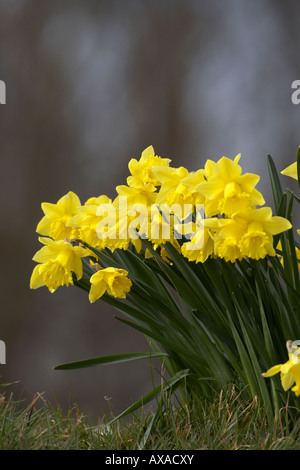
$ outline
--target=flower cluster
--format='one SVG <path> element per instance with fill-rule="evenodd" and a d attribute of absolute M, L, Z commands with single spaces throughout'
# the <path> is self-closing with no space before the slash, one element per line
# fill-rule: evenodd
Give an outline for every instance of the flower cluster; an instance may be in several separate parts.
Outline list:
<path fill-rule="evenodd" d="M 93 255 L 86 246 L 90 246 L 97 250 L 127 250 L 130 245 L 147 259 L 152 255 L 147 249 L 143 251 L 143 239 L 147 239 L 160 254 L 165 261 L 169 261 L 164 245 L 168 241 L 191 262 L 205 262 L 208 257 L 218 257 L 232 263 L 243 258 L 261 259 L 268 255 L 275 256 L 273 236 L 291 228 L 290 222 L 284 218 L 272 215 L 272 209 L 264 206 L 265 202 L 263 196 L 256 188 L 260 176 L 249 173 L 242 174 L 239 155 L 232 160 L 224 156 L 216 162 L 208 159 L 203 169 L 190 172 L 184 167 L 172 168 L 170 159 L 156 156 L 151 145 L 142 154 L 139 160 L 132 158 L 128 166 L 130 174 L 125 185 L 117 186 L 114 200 L 105 195 L 89 198 L 83 205 L 75 193 L 71 191 L 54 203 L 42 203 L 44 215 L 37 227 L 37 231 L 44 246 L 33 258 L 38 264 L 34 269 L 31 279 L 31 287 L 36 288 L 45 285 L 53 293 L 59 286 L 73 284 L 74 274 L 79 281 L 82 276 L 82 258 L 86 258 L 93 273 L 90 278 L 90 302 L 95 301 L 106 292 L 115 297 L 123 298 L 130 289 L 132 283 L 124 269 L 93 267 Z"/>
<path fill-rule="evenodd" d="M 96 226 L 99 219 L 96 215 L 96 209 L 100 205 L 111 201 L 105 197 L 91 198 L 82 206 L 77 195 L 70 191 L 55 204 L 41 203 L 45 215 L 37 225 L 37 232 L 43 236 L 38 239 L 44 246 L 34 255 L 33 260 L 38 263 L 33 270 L 30 282 L 30 288 L 35 289 L 45 285 L 52 294 L 61 286 L 68 286 L 74 283 L 73 274 L 79 281 L 83 276 L 83 269 L 82 258 L 86 258 L 90 263 L 95 254 L 84 246 L 77 246 L 75 242 L 79 236 L 92 246 L 99 249 L 103 247 L 96 234 Z M 100 298 L 106 292 L 115 297 L 121 298 L 125 297 L 131 286 L 131 282 L 125 270 L 114 268 L 99 269 L 100 265 L 95 265 L 95 273 L 90 276 L 91 288 L 89 294 L 89 299 L 91 303 Z M 89 269 L 93 270 L 92 263 Z"/>

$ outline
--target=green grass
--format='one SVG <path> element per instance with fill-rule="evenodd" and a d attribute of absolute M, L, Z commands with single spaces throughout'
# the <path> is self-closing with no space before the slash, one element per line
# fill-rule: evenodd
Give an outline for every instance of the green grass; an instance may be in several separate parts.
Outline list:
<path fill-rule="evenodd" d="M 0 450 L 135 450 L 139 449 L 162 450 L 300 450 L 300 416 L 291 424 L 287 425 L 287 408 L 283 408 L 271 429 L 268 423 L 265 410 L 257 399 L 245 402 L 234 386 L 225 390 L 209 402 L 194 402 L 190 405 L 183 405 L 168 396 L 161 397 L 156 410 L 148 411 L 142 410 L 123 421 L 115 421 L 109 426 L 105 426 L 112 417 L 103 415 L 96 426 L 90 424 L 88 417 L 82 415 L 77 404 L 64 413 L 56 402 L 46 401 L 42 395 L 36 395 L 31 403 L 26 405 L 20 400 L 14 400 L 12 395 L 5 392 L 0 395 Z"/>

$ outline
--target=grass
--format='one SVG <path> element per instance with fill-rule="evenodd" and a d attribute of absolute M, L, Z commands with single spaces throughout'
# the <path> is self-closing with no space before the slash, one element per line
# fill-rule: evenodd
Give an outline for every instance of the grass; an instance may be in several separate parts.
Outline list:
<path fill-rule="evenodd" d="M 63 413 L 57 402 L 46 401 L 42 395 L 37 394 L 29 405 L 25 405 L 21 400 L 14 400 L 12 394 L 0 393 L 0 450 L 137 450 L 141 449 L 158 450 L 300 450 L 300 419 L 296 419 L 292 424 L 287 425 L 287 408 L 282 409 L 271 430 L 267 422 L 265 410 L 257 399 L 245 402 L 235 386 L 223 391 L 210 402 L 195 402 L 190 405 L 183 405 L 167 396 L 161 397 L 156 410 L 146 412 L 142 410 L 124 421 L 114 421 L 111 425 L 107 426 L 112 417 L 102 416 L 96 426 L 89 423 L 88 417 L 82 415 L 77 404 L 73 405 L 67 412 Z"/>

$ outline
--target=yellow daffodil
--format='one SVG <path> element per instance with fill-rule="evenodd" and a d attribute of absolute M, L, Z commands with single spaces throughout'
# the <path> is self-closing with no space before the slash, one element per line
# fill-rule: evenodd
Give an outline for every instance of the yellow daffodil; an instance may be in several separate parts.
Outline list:
<path fill-rule="evenodd" d="M 210 163 L 207 169 L 207 175 L 206 180 L 201 182 L 196 188 L 205 198 L 205 212 L 207 216 L 213 216 L 219 214 L 224 214 L 229 217 L 238 211 L 242 211 L 258 205 L 263 205 L 265 201 L 262 195 L 255 188 L 260 178 L 258 175 L 247 173 L 242 175 L 242 169 L 239 164 L 240 154 L 233 160 L 223 156 L 214 166 Z"/>
<path fill-rule="evenodd" d="M 98 246 L 103 247 L 101 248 L 108 247 L 113 251 L 116 249 L 121 249 L 126 250 L 132 242 L 138 252 L 141 248 L 140 231 L 143 232 L 144 227 L 148 225 L 148 215 L 149 207 L 144 204 L 128 206 L 126 197 L 117 196 L 111 205 L 109 205 L 107 213 L 105 211 L 106 205 L 99 205 L 96 214 L 101 216 L 96 226 L 96 234 L 99 240 Z"/>
<path fill-rule="evenodd" d="M 155 191 L 155 187 L 151 185 L 147 185 L 143 187 L 137 188 L 124 185 L 120 185 L 116 187 L 117 194 L 122 197 L 127 199 L 127 208 L 136 204 L 141 204 L 145 206 L 150 206 L 156 202 L 157 194 Z"/>
<path fill-rule="evenodd" d="M 168 166 L 171 160 L 166 158 L 162 158 L 156 155 L 152 146 L 150 146 L 144 150 L 139 161 L 133 158 L 129 162 L 128 167 L 131 174 L 127 179 L 128 186 L 135 188 L 142 188 L 147 185 L 151 191 L 155 191 L 155 187 L 159 185 L 159 181 L 151 169 L 155 166 Z"/>
<path fill-rule="evenodd" d="M 89 295 L 89 299 L 91 303 L 102 297 L 105 292 L 117 298 L 125 298 L 127 293 L 129 292 L 132 284 L 131 280 L 128 278 L 128 274 L 126 270 L 109 267 L 107 268 L 98 270 L 96 273 L 92 275 L 90 279 L 91 285 Z"/>
<path fill-rule="evenodd" d="M 234 262 L 237 259 L 241 259 L 246 257 L 258 260 L 264 258 L 266 255 L 275 256 L 276 254 L 273 244 L 273 235 L 289 230 L 292 226 L 288 220 L 282 217 L 272 216 L 272 210 L 268 206 L 263 208 L 253 209 L 243 212 L 235 214 L 232 218 L 222 219 L 218 219 L 218 229 L 215 238 L 215 251 L 218 256 L 228 261 Z"/>
<path fill-rule="evenodd" d="M 215 235 L 214 233 L 214 251 L 215 255 L 221 258 L 225 259 L 225 261 L 233 263 L 237 260 L 240 260 L 244 257 L 240 249 L 239 244 L 240 240 L 246 229 L 246 224 L 240 224 L 232 219 L 218 219 L 218 226 L 216 227 L 214 222 Z M 214 220 L 214 218 L 209 220 Z"/>
<path fill-rule="evenodd" d="M 156 202 L 158 205 L 165 204 L 170 206 L 177 204 L 182 206 L 185 204 L 194 204 L 195 198 L 192 191 L 189 188 L 190 182 L 184 185 L 184 180 L 190 175 L 187 169 L 183 167 L 176 168 L 170 167 L 154 167 L 153 171 L 160 183 L 160 189 L 158 193 Z"/>
<path fill-rule="evenodd" d="M 70 218 L 66 224 L 67 227 L 72 227 L 77 228 L 78 232 L 78 238 L 79 238 L 95 248 L 100 250 L 106 247 L 106 243 L 105 239 L 100 239 L 97 234 L 97 227 L 99 223 L 105 216 L 105 210 L 102 215 L 99 215 L 99 205 L 109 205 L 113 202 L 111 199 L 104 195 L 101 196 L 96 198 L 91 198 L 86 202 L 84 206 L 79 207 L 76 215 Z"/>
<path fill-rule="evenodd" d="M 300 347 L 294 347 L 292 342 L 290 339 L 287 343 L 288 356 L 289 358 L 287 362 L 283 364 L 279 364 L 272 367 L 261 375 L 267 377 L 271 377 L 280 372 L 280 377 L 282 386 L 285 391 L 289 390 L 293 385 L 292 391 L 295 392 L 296 396 L 300 396 Z"/>
<path fill-rule="evenodd" d="M 55 291 L 59 286 L 73 284 L 72 272 L 75 274 L 77 279 L 81 279 L 83 272 L 83 270 L 81 258 L 88 256 L 89 251 L 82 247 L 74 246 L 69 242 L 62 240 L 55 241 L 49 238 L 40 237 L 39 241 L 45 245 L 34 255 L 33 260 L 39 263 L 34 269 L 30 281 L 30 289 L 36 289 L 42 286 L 47 286 L 51 293 Z"/>
<path fill-rule="evenodd" d="M 182 179 L 180 183 L 183 186 L 188 188 L 188 197 L 189 197 L 188 201 L 195 205 L 199 204 L 203 204 L 206 198 L 196 189 L 200 183 L 200 182 L 205 181 L 206 174 L 209 174 L 209 165 L 208 163 L 205 170 L 201 169 L 194 172 L 190 172 L 187 176 Z"/>
<path fill-rule="evenodd" d="M 239 247 L 243 255 L 255 259 L 260 259 L 265 257 L 266 255 L 275 256 L 276 254 L 273 244 L 273 236 L 286 231 L 292 228 L 291 223 L 285 218 L 277 216 L 272 216 L 272 210 L 268 207 L 262 207 L 264 208 L 253 209 L 241 214 L 237 214 L 232 218 L 240 224 L 247 223 L 247 231 L 240 237 Z"/>
<path fill-rule="evenodd" d="M 49 236 L 55 240 L 61 240 L 68 237 L 70 239 L 78 237 L 79 234 L 77 229 L 73 227 L 67 226 L 67 223 L 71 217 L 77 214 L 77 210 L 81 205 L 79 197 L 73 192 L 69 191 L 68 193 L 58 200 L 57 204 L 49 203 L 42 203 L 41 207 L 45 215 L 38 224 L 36 230 L 40 235 Z"/>
<path fill-rule="evenodd" d="M 298 180 L 297 169 L 297 162 L 294 162 L 294 163 L 290 165 L 282 171 L 281 172 L 282 175 L 288 176 L 294 179 Z"/>

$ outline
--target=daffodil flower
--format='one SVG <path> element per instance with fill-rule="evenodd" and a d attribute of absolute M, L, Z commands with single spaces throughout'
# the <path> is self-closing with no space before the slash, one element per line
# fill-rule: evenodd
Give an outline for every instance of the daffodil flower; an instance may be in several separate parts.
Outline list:
<path fill-rule="evenodd" d="M 132 284 L 131 280 L 128 278 L 128 274 L 125 270 L 112 267 L 107 268 L 98 270 L 96 273 L 92 275 L 90 279 L 91 285 L 89 295 L 89 299 L 91 303 L 102 297 L 105 292 L 117 298 L 125 298 L 127 293 L 129 292 Z"/>
<path fill-rule="evenodd" d="M 235 213 L 231 218 L 216 218 L 206 219 L 206 226 L 213 228 L 215 232 L 214 239 L 214 251 L 217 256 L 233 263 L 246 257 L 258 260 L 263 258 L 268 255 L 275 256 L 276 252 L 273 246 L 273 235 L 289 230 L 292 226 L 288 220 L 282 217 L 276 216 L 272 216 L 272 210 L 268 207 L 249 209 L 248 211 Z"/>
<path fill-rule="evenodd" d="M 240 214 L 238 213 L 233 216 L 233 219 L 242 223 L 247 223 L 247 230 L 240 238 L 239 247 L 243 255 L 254 259 L 260 259 L 265 257 L 266 255 L 275 256 L 276 254 L 273 244 L 273 236 L 286 231 L 292 228 L 291 223 L 285 218 L 277 216 L 273 216 L 271 208 L 267 207 L 261 207 L 263 208 L 253 209 Z"/>
<path fill-rule="evenodd" d="M 162 204 L 166 204 L 170 206 L 177 204 L 181 205 L 194 203 L 195 198 L 192 192 L 189 188 L 189 182 L 186 184 L 184 184 L 184 179 L 188 177 L 189 173 L 187 169 L 183 167 L 175 168 L 167 166 L 169 167 L 154 167 L 153 171 L 160 183 L 160 189 L 157 198 L 156 203 L 160 205 Z"/>
<path fill-rule="evenodd" d="M 83 268 L 81 258 L 89 255 L 90 254 L 89 250 L 79 246 L 74 246 L 69 242 L 62 240 L 55 241 L 49 238 L 40 237 L 39 241 L 45 245 L 34 255 L 33 260 L 38 263 L 33 270 L 30 282 L 30 289 L 36 289 L 45 285 L 52 294 L 60 286 L 73 284 L 72 272 L 76 275 L 77 280 L 81 279 L 83 272 Z"/>
<path fill-rule="evenodd" d="M 238 163 L 240 158 L 240 154 L 233 160 L 223 156 L 215 165 L 210 165 L 209 177 L 204 181 L 200 182 L 196 189 L 200 193 L 205 197 L 205 212 L 207 216 L 214 216 L 218 214 L 224 214 L 229 217 L 234 213 L 238 211 L 243 211 L 258 205 L 263 205 L 265 202 L 262 194 L 255 189 L 256 184 L 258 183 L 260 178 L 258 175 L 247 173 L 242 175 L 242 168 Z"/>
<path fill-rule="evenodd" d="M 127 179 L 128 186 L 139 189 L 147 186 L 151 191 L 155 191 L 155 187 L 159 185 L 159 182 L 152 169 L 155 166 L 168 166 L 171 160 L 166 158 L 162 158 L 156 155 L 152 146 L 150 146 L 144 150 L 139 161 L 133 158 L 129 162 L 128 167 L 131 174 Z"/>
<path fill-rule="evenodd" d="M 280 372 L 280 377 L 282 386 L 285 391 L 289 390 L 293 385 L 292 391 L 295 392 L 296 396 L 300 396 L 300 347 L 292 347 L 292 342 L 290 339 L 287 343 L 288 355 L 289 358 L 287 362 L 283 364 L 279 364 L 272 367 L 261 375 L 264 377 L 271 377 Z"/>
<path fill-rule="evenodd" d="M 143 187 L 137 188 L 124 185 L 120 185 L 116 187 L 118 195 L 127 200 L 127 207 L 132 206 L 136 204 L 141 204 L 145 206 L 150 206 L 156 202 L 157 195 L 156 188 L 151 185 L 147 185 Z"/>
<path fill-rule="evenodd" d="M 42 203 L 41 206 L 44 213 L 45 214 L 38 224 L 36 230 L 39 235 L 48 236 L 55 240 L 61 240 L 68 237 L 70 239 L 78 237 L 79 234 L 77 229 L 67 225 L 70 218 L 77 214 L 77 210 L 81 205 L 79 197 L 73 192 L 69 191 L 67 194 L 60 198 L 56 204 L 50 203 Z"/>
<path fill-rule="evenodd" d="M 111 199 L 104 195 L 94 198 L 88 199 L 84 206 L 80 206 L 77 211 L 77 214 L 70 218 L 66 223 L 66 227 L 72 227 L 78 230 L 78 234 L 77 237 L 95 248 L 100 250 L 105 248 L 106 244 L 105 239 L 100 239 L 97 234 L 97 227 L 100 221 L 104 218 L 105 214 L 99 215 L 98 209 L 100 205 L 108 205 L 112 203 Z"/>

